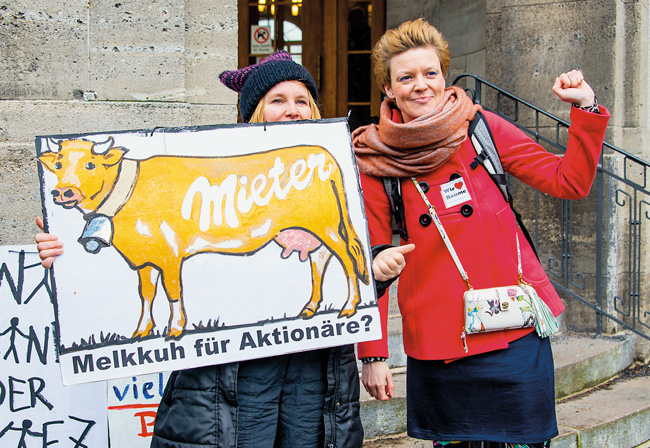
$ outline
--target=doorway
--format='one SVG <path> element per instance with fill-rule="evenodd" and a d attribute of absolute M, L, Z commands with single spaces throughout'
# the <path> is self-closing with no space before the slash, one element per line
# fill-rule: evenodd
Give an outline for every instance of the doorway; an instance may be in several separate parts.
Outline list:
<path fill-rule="evenodd" d="M 305 66 L 313 76 L 319 92 L 319 104 L 325 118 L 346 116 L 350 113 L 350 128 L 354 130 L 358 126 L 378 121 L 381 92 L 374 81 L 370 55 L 372 47 L 385 31 L 385 0 L 239 0 L 238 6 L 239 22 L 239 68 L 256 62 L 280 49 L 288 51 L 296 62 Z"/>

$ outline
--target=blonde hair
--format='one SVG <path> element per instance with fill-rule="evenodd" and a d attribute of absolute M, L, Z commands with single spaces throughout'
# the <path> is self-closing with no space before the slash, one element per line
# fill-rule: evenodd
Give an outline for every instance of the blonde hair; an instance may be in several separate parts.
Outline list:
<path fill-rule="evenodd" d="M 381 90 L 385 92 L 385 86 L 390 84 L 390 62 L 393 57 L 411 49 L 423 47 L 432 47 L 436 52 L 440 60 L 443 78 L 445 77 L 450 64 L 450 53 L 448 49 L 448 43 L 437 29 L 422 18 L 416 20 L 404 22 L 398 28 L 389 30 L 382 36 L 373 49 L 372 54 L 374 76 Z"/>
<path fill-rule="evenodd" d="M 263 117 L 264 105 L 264 98 L 262 97 L 258 103 L 248 123 L 260 123 L 265 121 Z M 318 106 L 310 92 L 308 90 L 309 103 L 311 111 L 311 119 L 321 119 L 322 117 Z M 303 84 L 301 81 L 292 81 L 295 82 L 299 82 Z"/>

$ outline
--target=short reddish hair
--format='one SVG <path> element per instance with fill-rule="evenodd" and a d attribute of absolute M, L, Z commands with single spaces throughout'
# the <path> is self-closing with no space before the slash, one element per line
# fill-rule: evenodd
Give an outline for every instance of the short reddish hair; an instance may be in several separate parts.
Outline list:
<path fill-rule="evenodd" d="M 390 62 L 393 57 L 411 49 L 423 47 L 430 47 L 435 50 L 440 60 L 443 77 L 445 77 L 450 64 L 450 53 L 448 49 L 448 43 L 437 29 L 422 18 L 416 20 L 404 22 L 397 28 L 386 31 L 374 47 L 372 54 L 374 75 L 381 90 L 385 92 L 384 85 L 390 85 Z"/>

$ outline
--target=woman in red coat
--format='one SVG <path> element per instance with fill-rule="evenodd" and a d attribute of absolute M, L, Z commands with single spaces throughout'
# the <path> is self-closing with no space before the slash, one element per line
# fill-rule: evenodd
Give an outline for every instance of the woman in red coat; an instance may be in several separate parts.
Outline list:
<path fill-rule="evenodd" d="M 409 436 L 434 441 L 434 446 L 457 442 L 453 447 L 482 446 L 481 441 L 508 446 L 544 447 L 557 433 L 554 404 L 553 363 L 549 340 L 540 338 L 533 329 L 517 329 L 468 335 L 465 348 L 461 335 L 464 326 L 463 293 L 468 289 L 435 225 L 431 221 L 426 204 L 410 178 L 415 178 L 436 210 L 474 289 L 518 284 L 517 237 L 520 243 L 524 281 L 531 284 L 556 317 L 565 308 L 520 229 L 509 206 L 483 166 L 474 169 L 469 165 L 477 156 L 467 135 L 469 123 L 481 106 L 474 105 L 461 88 L 444 86 L 450 59 L 446 41 L 435 28 L 421 18 L 386 32 L 373 51 L 375 74 L 388 98 L 381 105 L 380 123 L 355 130 L 352 138 L 359 166 L 371 241 L 378 253 L 373 262 L 374 279 L 388 281 L 400 275 L 398 299 L 403 322 L 404 345 L 407 356 L 407 419 Z M 587 196 L 595 175 L 609 115 L 608 111 L 597 104 L 595 95 L 579 70 L 561 74 L 551 89 L 562 101 L 572 104 L 568 146 L 564 157 L 549 153 L 513 125 L 491 113 L 484 112 L 498 148 L 505 171 L 534 188 L 560 198 L 577 199 Z M 387 359 L 386 329 L 387 293 L 380 300 L 385 338 L 357 345 L 363 364 L 362 381 L 367 391 L 378 400 L 390 399 L 394 390 Z M 381 178 L 400 177 L 409 239 L 397 247 L 381 248 L 392 243 L 391 210 Z"/>

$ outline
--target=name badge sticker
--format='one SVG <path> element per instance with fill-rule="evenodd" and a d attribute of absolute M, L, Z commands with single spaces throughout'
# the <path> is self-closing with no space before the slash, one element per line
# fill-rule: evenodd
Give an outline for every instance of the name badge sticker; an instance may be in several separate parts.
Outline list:
<path fill-rule="evenodd" d="M 471 197 L 469 193 L 465 182 L 463 178 L 459 177 L 445 184 L 441 185 L 441 194 L 446 208 L 448 208 L 471 200 Z"/>

